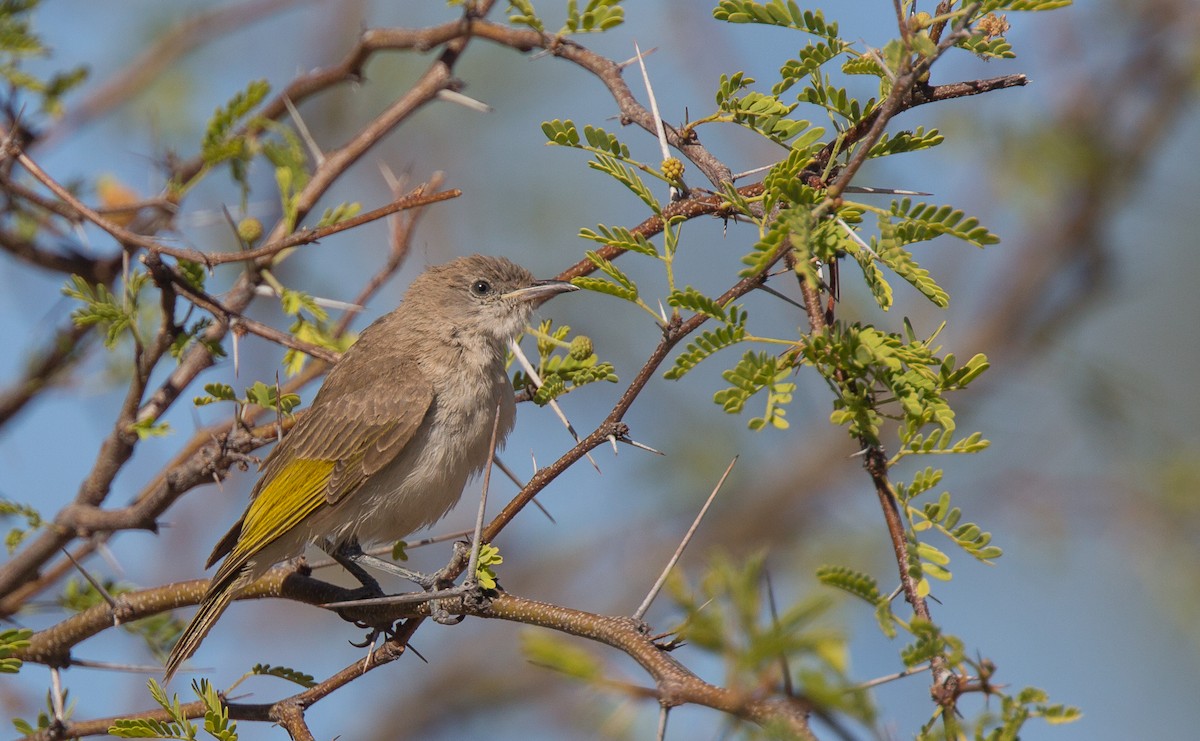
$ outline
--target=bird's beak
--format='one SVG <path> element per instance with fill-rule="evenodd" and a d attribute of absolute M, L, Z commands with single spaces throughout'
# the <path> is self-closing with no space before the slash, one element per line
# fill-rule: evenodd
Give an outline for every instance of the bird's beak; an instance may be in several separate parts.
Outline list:
<path fill-rule="evenodd" d="M 503 298 L 525 301 L 538 305 L 561 293 L 579 290 L 579 287 L 568 282 L 553 280 L 540 280 L 527 287 L 519 289 L 503 294 Z"/>

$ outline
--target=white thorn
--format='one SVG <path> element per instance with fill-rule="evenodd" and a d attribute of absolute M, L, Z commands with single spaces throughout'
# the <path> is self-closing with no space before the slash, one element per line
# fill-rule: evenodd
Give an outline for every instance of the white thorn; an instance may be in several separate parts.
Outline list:
<path fill-rule="evenodd" d="M 731 180 L 736 180 L 768 170 L 774 166 L 773 164 L 769 164 L 740 173 L 733 175 Z"/>
<path fill-rule="evenodd" d="M 325 161 L 325 156 L 311 134 L 299 113 L 288 96 L 284 95 L 283 101 L 296 127 L 298 132 L 308 148 L 317 166 L 320 167 Z"/>
<path fill-rule="evenodd" d="M 850 238 L 875 259 L 880 259 L 878 254 L 842 219 L 839 216 L 836 220 Z"/>
<path fill-rule="evenodd" d="M 487 104 L 455 91 L 444 89 L 435 94 L 437 98 L 444 101 L 457 104 L 472 110 L 482 113 L 490 113 L 494 111 L 493 107 Z"/>
<path fill-rule="evenodd" d="M 636 58 L 642 73 L 643 79 L 647 92 L 660 146 L 662 160 L 666 160 L 671 157 L 668 143 L 666 137 L 664 125 L 660 115 L 655 96 L 644 61 L 644 56 L 635 40 L 634 45 L 636 53 Z M 679 192 L 672 184 L 669 188 L 669 201 L 678 200 Z"/>
<path fill-rule="evenodd" d="M 617 67 L 622 70 L 636 63 L 639 63 L 641 59 L 649 56 L 658 50 L 657 46 L 646 50 L 638 55 L 617 64 Z"/>
<path fill-rule="evenodd" d="M 313 296 L 314 297 L 310 297 L 315 304 L 322 307 L 345 311 L 354 312 L 362 311 L 365 307 L 353 303 Z M 268 297 L 278 297 L 277 292 L 269 285 L 261 284 L 255 287 L 255 291 L 256 295 Z"/>
<path fill-rule="evenodd" d="M 539 375 L 521 349 L 516 339 L 510 341 L 509 346 L 515 357 L 522 368 L 539 389 L 544 383 Z M 580 441 L 578 434 L 555 400 L 551 399 L 548 404 L 560 419 L 576 443 Z M 599 474 L 600 468 L 588 452 L 586 456 Z"/>
<path fill-rule="evenodd" d="M 649 446 L 634 440 L 627 438 L 623 438 L 621 441 L 636 448 L 644 450 L 660 456 L 665 456 L 666 454 Z"/>
<path fill-rule="evenodd" d="M 232 334 L 233 356 L 235 377 L 239 376 L 240 357 L 239 352 L 239 335 L 235 330 Z"/>
<path fill-rule="evenodd" d="M 663 587 L 671 571 L 678 562 L 684 551 L 700 525 L 714 500 L 726 481 L 739 457 L 735 456 L 727 467 L 700 510 L 675 551 L 641 604 L 632 616 L 634 620 L 639 621 L 643 618 L 652 603 Z"/>
<path fill-rule="evenodd" d="M 912 196 L 929 196 L 934 194 L 927 192 L 889 188 L 879 188 L 867 186 L 847 186 L 843 192 L 848 193 L 871 194 L 905 195 Z"/>

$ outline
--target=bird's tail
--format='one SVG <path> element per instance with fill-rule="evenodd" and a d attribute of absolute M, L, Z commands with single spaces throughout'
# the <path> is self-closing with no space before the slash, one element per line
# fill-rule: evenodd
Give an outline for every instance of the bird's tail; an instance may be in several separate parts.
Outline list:
<path fill-rule="evenodd" d="M 192 656 L 231 601 L 244 582 L 244 574 L 221 575 L 220 570 L 212 581 L 200 603 L 199 608 L 175 645 L 165 665 L 164 684 L 168 683 L 184 661 Z"/>

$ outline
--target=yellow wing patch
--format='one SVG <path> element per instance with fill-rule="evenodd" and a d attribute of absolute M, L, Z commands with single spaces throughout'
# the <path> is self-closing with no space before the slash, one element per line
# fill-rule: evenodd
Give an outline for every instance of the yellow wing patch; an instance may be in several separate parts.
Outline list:
<path fill-rule="evenodd" d="M 245 516 L 238 540 L 227 561 L 244 563 L 268 544 L 297 525 L 325 502 L 325 492 L 336 462 L 329 460 L 295 459 L 282 468 L 262 489 L 252 502 Z"/>

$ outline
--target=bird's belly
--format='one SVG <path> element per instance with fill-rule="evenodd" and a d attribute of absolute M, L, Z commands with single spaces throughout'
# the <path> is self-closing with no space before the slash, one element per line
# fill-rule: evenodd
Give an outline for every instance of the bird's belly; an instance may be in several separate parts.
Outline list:
<path fill-rule="evenodd" d="M 499 448 L 513 425 L 516 410 L 506 375 L 503 387 L 493 384 L 487 403 L 445 404 L 443 394 L 434 402 L 436 406 L 401 454 L 325 513 L 318 513 L 311 525 L 311 533 L 321 533 L 339 543 L 355 539 L 364 545 L 393 542 L 440 519 L 457 503 L 469 478 L 480 471 L 487 462 L 494 414 L 499 403 L 501 417 L 497 443 Z"/>

